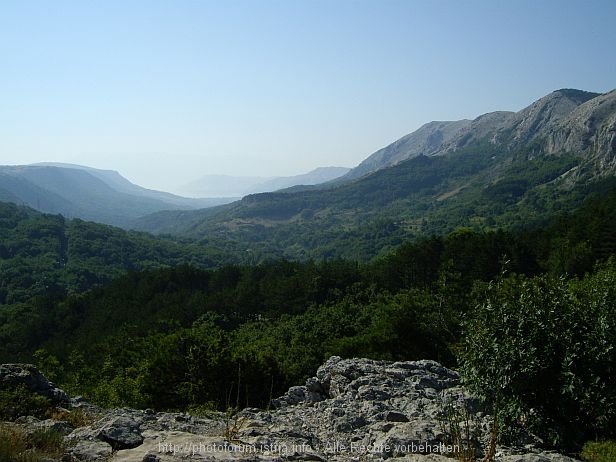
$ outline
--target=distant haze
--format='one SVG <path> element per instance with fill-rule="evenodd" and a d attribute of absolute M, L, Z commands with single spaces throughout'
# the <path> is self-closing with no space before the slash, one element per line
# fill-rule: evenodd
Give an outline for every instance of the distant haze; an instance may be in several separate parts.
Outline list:
<path fill-rule="evenodd" d="M 186 197 L 242 197 L 248 194 L 275 191 L 297 185 L 313 185 L 323 183 L 338 178 L 349 172 L 350 169 L 342 167 L 321 167 L 305 174 L 286 177 L 260 177 L 217 175 L 207 175 L 195 181 L 188 183 L 175 191 Z"/>
<path fill-rule="evenodd" d="M 494 2 L 489 0 L 423 2 L 407 0 L 330 0 L 290 1 L 266 0 L 146 2 L 112 0 L 101 2 L 23 0 L 0 2 L 0 45 L 2 102 L 0 106 L 0 165 L 65 162 L 116 171 L 141 186 L 174 192 L 210 174 L 272 178 L 299 175 L 327 165 L 356 166 L 374 152 L 432 120 L 468 120 L 494 110 L 518 111 L 529 102 L 562 87 L 604 92 L 616 87 L 616 62 L 614 58 L 616 3 L 611 0 Z"/>

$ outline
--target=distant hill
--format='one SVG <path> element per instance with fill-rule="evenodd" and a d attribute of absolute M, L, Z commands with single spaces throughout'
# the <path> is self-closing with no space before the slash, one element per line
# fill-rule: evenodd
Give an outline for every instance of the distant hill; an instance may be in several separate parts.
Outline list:
<path fill-rule="evenodd" d="M 136 218 L 162 210 L 193 209 L 204 208 L 228 202 L 234 199 L 199 199 L 185 198 L 164 192 L 151 190 L 135 185 L 114 171 L 97 169 L 69 164 L 50 164 L 19 166 L 0 166 L 0 200 L 28 206 L 43 212 L 61 214 L 69 218 L 75 217 L 98 222 L 120 226 L 125 226 Z"/>
<path fill-rule="evenodd" d="M 194 237 L 199 239 L 217 237 L 251 249 L 260 249 L 294 258 L 367 258 L 387 251 L 405 239 L 428 234 L 441 234 L 460 227 L 480 229 L 522 226 L 532 223 L 540 224 L 556 213 L 574 209 L 590 194 L 607 190 L 616 180 L 616 91 L 601 94 L 563 88 L 551 93 L 518 112 L 493 112 L 468 121 L 430 123 L 375 153 L 344 176 L 326 186 L 285 190 L 280 192 L 250 195 L 236 203 L 202 212 L 183 212 L 181 217 L 163 212 L 136 221 L 134 225 L 137 229 Z"/>
<path fill-rule="evenodd" d="M 282 177 L 274 178 L 256 185 L 249 189 L 246 193 L 251 194 L 265 192 L 271 192 L 297 186 L 305 186 L 318 185 L 341 177 L 350 171 L 350 168 L 340 167 L 320 167 L 305 174 L 287 177 Z"/>
<path fill-rule="evenodd" d="M 249 194 L 274 191 L 300 185 L 315 185 L 327 182 L 345 175 L 351 169 L 342 167 L 321 167 L 304 174 L 285 177 L 261 177 L 217 175 L 207 175 L 182 187 L 178 191 L 186 196 L 195 197 L 242 197 Z"/>
<path fill-rule="evenodd" d="M 211 175 L 205 175 L 176 189 L 179 194 L 189 197 L 233 197 L 240 198 L 244 196 L 249 189 L 254 187 L 258 184 L 271 180 L 274 177 L 240 176 L 223 175 L 213 174 Z"/>

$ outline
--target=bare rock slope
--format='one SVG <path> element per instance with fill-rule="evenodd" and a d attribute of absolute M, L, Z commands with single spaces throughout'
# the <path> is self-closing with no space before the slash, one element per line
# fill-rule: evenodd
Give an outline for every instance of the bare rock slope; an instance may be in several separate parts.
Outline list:
<path fill-rule="evenodd" d="M 593 176 L 599 176 L 608 169 L 612 174 L 615 166 L 616 138 L 616 90 L 603 94 L 571 89 L 559 89 L 541 98 L 518 112 L 498 111 L 482 115 L 471 121 L 467 120 L 440 122 L 431 122 L 371 155 L 346 175 L 344 179 L 353 179 L 420 155 L 429 156 L 444 155 L 480 142 L 489 142 L 504 152 L 524 149 L 534 151 L 534 155 L 566 153 L 576 154 L 589 162 L 586 170 L 591 171 Z"/>

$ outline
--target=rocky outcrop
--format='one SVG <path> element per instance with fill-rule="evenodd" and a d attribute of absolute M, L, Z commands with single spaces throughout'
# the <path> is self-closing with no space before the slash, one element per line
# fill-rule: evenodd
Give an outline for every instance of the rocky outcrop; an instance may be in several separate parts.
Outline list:
<path fill-rule="evenodd" d="M 13 388 L 19 386 L 24 386 L 29 390 L 51 400 L 55 404 L 67 403 L 69 399 L 68 395 L 62 390 L 58 388 L 51 382 L 44 377 L 36 367 L 30 364 L 0 364 L 0 387 L 4 389 L 7 388 Z"/>
<path fill-rule="evenodd" d="M 85 410 L 93 416 L 92 423 L 76 429 L 61 427 L 70 446 L 62 460 L 67 462 L 90 461 L 140 461 L 163 462 L 191 460 L 196 461 L 279 461 L 288 460 L 327 461 L 382 460 L 424 462 L 448 462 L 457 452 L 467 451 L 480 459 L 488 443 L 492 419 L 481 410 L 477 401 L 464 390 L 457 373 L 433 361 L 413 361 L 393 362 L 332 357 L 302 386 L 293 387 L 272 402 L 274 410 L 245 409 L 233 415 L 215 413 L 205 416 L 126 409 L 103 410 L 90 405 L 82 399 L 72 399 L 68 405 L 70 411 Z M 507 462 L 572 462 L 569 458 L 557 454 L 541 452 L 529 437 L 518 449 L 499 448 L 498 459 Z M 24 417 L 18 424 L 28 428 L 52 424 Z M 462 435 L 461 439 L 454 436 L 456 424 Z"/>
<path fill-rule="evenodd" d="M 446 431 L 447 422 L 443 412 L 450 403 L 472 413 L 476 413 L 474 400 L 460 387 L 458 374 L 433 361 L 397 362 L 376 361 L 363 359 L 346 360 L 333 356 L 318 370 L 315 378 L 309 380 L 304 387 L 295 387 L 282 397 L 272 402 L 277 408 L 274 419 L 282 427 L 300 418 L 303 424 L 294 428 L 295 434 L 326 457 L 368 455 L 380 458 L 396 457 L 416 453 L 447 452 L 447 447 L 453 444 Z M 477 414 L 467 441 L 480 456 L 481 440 L 489 431 L 489 421 L 481 414 Z"/>
<path fill-rule="evenodd" d="M 569 116 L 553 126 L 547 138 L 547 148 L 549 152 L 583 152 L 588 151 L 592 153 L 598 163 L 597 166 L 600 171 L 605 171 L 614 167 L 616 162 L 616 90 L 610 92 L 592 99 L 576 108 Z"/>
<path fill-rule="evenodd" d="M 581 105 L 594 98 L 600 94 L 576 90 L 564 89 L 555 91 L 538 100 L 529 106 L 515 114 L 505 129 L 509 132 L 508 139 L 502 140 L 512 147 L 518 147 L 541 138 L 552 132 L 556 124 L 566 119 Z"/>

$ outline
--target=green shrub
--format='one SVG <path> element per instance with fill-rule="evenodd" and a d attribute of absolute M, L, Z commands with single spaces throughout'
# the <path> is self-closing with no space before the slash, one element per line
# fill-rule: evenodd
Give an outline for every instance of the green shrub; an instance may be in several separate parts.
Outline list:
<path fill-rule="evenodd" d="M 588 441 L 583 447 L 581 454 L 580 453 L 582 459 L 589 462 L 616 462 L 616 441 L 602 441 L 604 442 Z"/>
<path fill-rule="evenodd" d="M 480 291 L 480 300 L 467 321 L 462 362 L 463 374 L 468 385 L 491 405 L 499 423 L 501 442 L 512 443 L 525 432 L 537 435 L 549 446 L 570 450 L 579 450 L 583 442 L 596 435 L 607 438 L 613 438 L 616 424 L 616 393 L 613 386 L 616 367 L 616 265 L 610 263 L 582 281 L 569 282 L 563 278 L 544 276 L 529 279 L 513 276 L 490 284 Z"/>
<path fill-rule="evenodd" d="M 40 429 L 31 434 L 28 439 L 29 445 L 35 450 L 47 456 L 54 456 L 59 458 L 63 455 L 65 447 L 64 438 L 62 434 L 56 431 L 45 429 Z"/>
<path fill-rule="evenodd" d="M 20 416 L 32 416 L 43 419 L 50 413 L 52 406 L 50 400 L 38 394 L 30 392 L 24 385 L 20 385 L 0 390 L 0 420 L 11 421 Z"/>

